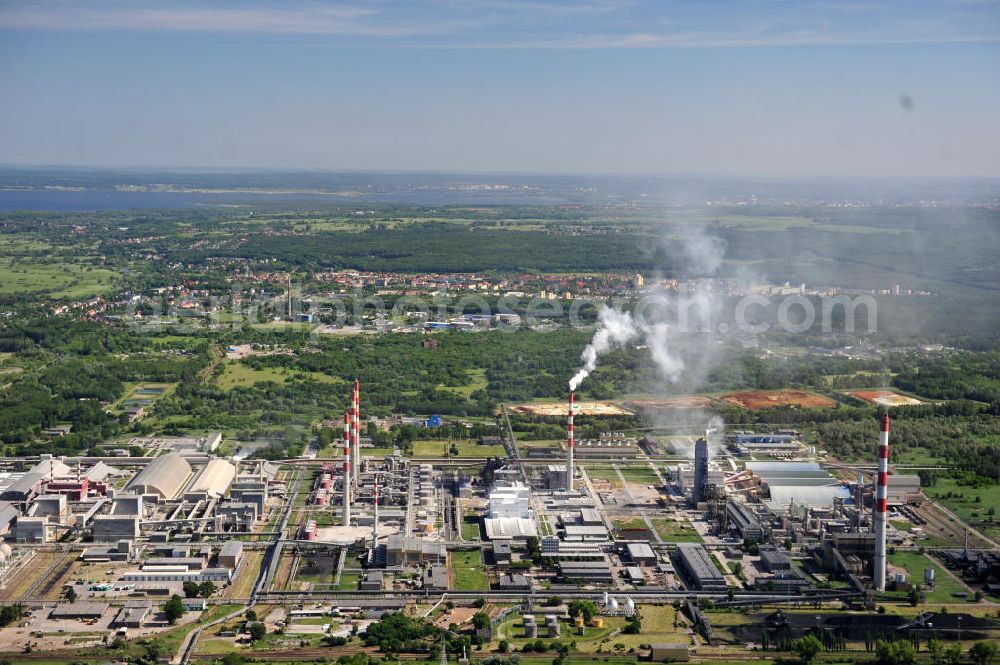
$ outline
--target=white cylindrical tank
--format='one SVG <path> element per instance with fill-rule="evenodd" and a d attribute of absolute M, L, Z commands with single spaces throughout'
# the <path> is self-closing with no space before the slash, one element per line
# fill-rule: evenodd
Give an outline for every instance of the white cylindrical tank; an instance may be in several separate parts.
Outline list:
<path fill-rule="evenodd" d="M 604 592 L 603 599 L 603 606 L 607 608 L 609 604 L 609 596 L 608 592 Z"/>
<path fill-rule="evenodd" d="M 609 609 L 613 610 L 617 610 L 619 605 L 617 600 L 613 597 L 611 597 L 609 603 Z"/>
<path fill-rule="evenodd" d="M 627 597 L 625 601 L 625 608 L 626 612 L 632 614 L 635 610 L 635 605 L 633 600 L 631 597 Z"/>
<path fill-rule="evenodd" d="M 12 548 L 8 543 L 4 542 L 0 544 L 0 553 L 3 553 L 8 558 L 12 553 Z"/>

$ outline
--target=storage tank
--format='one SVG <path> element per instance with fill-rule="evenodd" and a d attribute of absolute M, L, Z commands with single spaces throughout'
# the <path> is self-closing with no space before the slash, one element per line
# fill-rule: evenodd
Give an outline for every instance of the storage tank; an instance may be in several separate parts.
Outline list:
<path fill-rule="evenodd" d="M 523 615 L 523 622 L 526 638 L 537 638 L 537 625 L 534 615 Z"/>
<path fill-rule="evenodd" d="M 633 600 L 628 596 L 625 601 L 625 610 L 630 616 L 635 610 L 635 605 Z"/>

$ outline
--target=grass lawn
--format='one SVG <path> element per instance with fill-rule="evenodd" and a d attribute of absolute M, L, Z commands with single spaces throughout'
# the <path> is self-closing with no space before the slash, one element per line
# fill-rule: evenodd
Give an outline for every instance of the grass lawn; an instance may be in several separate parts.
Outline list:
<path fill-rule="evenodd" d="M 337 383 L 336 379 L 319 372 L 307 372 L 283 368 L 274 368 L 256 369 L 238 362 L 224 362 L 222 374 L 216 378 L 217 385 L 224 390 L 230 390 L 234 388 L 250 386 L 259 383 L 270 381 L 281 383 L 294 378 L 306 378 L 325 383 Z"/>
<path fill-rule="evenodd" d="M 506 453 L 503 446 L 488 446 L 478 445 L 476 441 L 462 440 L 454 440 L 450 442 L 443 439 L 413 440 L 413 458 L 438 458 L 447 456 L 450 445 L 454 444 L 458 451 L 458 458 L 475 458 L 504 457 Z"/>
<path fill-rule="evenodd" d="M 7 260 L 0 262 L 0 295 L 31 293 L 43 293 L 56 299 L 79 299 L 108 292 L 113 288 L 119 274 L 107 269 L 87 267 L 71 263 L 58 262 L 50 264 L 40 263 L 32 263 L 21 260 Z"/>
<path fill-rule="evenodd" d="M 578 651 L 586 652 L 607 651 L 609 662 L 617 661 L 613 652 L 613 645 L 617 643 L 625 644 L 626 649 L 653 642 L 689 642 L 689 638 L 683 633 L 684 625 L 674 628 L 673 624 L 676 611 L 669 605 L 642 605 L 639 609 L 642 620 L 642 633 L 634 635 L 620 633 L 626 622 L 625 617 L 603 617 L 604 624 L 602 628 L 587 626 L 583 636 L 578 635 L 571 625 L 562 622 L 560 639 L 548 639 L 543 625 L 539 627 L 539 636 L 546 643 L 554 641 L 561 643 L 576 642 Z M 513 651 L 519 651 L 525 642 L 534 640 L 525 640 L 521 614 L 516 612 L 498 626 L 494 640 L 507 639 L 510 643 Z M 566 661 L 597 663 L 604 662 L 605 656 L 590 658 L 570 654 Z M 542 611 L 535 615 L 540 620 Z M 527 654 L 519 654 L 529 658 Z"/>
<path fill-rule="evenodd" d="M 470 551 L 455 551 L 450 553 L 450 564 L 453 589 L 457 591 L 471 591 L 486 590 L 488 581 L 479 549 Z"/>
<path fill-rule="evenodd" d="M 660 482 L 655 472 L 645 464 L 637 466 L 620 467 L 622 474 L 628 482 L 643 484 L 657 484 Z"/>
<path fill-rule="evenodd" d="M 361 576 L 361 572 L 345 570 L 341 574 L 339 584 L 333 586 L 338 590 L 357 590 Z"/>
<path fill-rule="evenodd" d="M 924 489 L 925 493 L 938 501 L 972 526 L 993 538 L 1000 538 L 1000 485 L 978 487 L 960 486 L 954 479 L 942 478 L 934 485 Z M 947 499 L 943 496 L 950 492 L 953 496 Z M 994 515 L 987 514 L 992 507 Z"/>
<path fill-rule="evenodd" d="M 470 377 L 470 384 L 463 386 L 452 386 L 438 385 L 438 387 L 468 398 L 474 392 L 478 390 L 485 390 L 488 385 L 488 381 L 485 375 L 485 369 L 479 368 L 465 369 L 466 374 Z"/>
<path fill-rule="evenodd" d="M 927 604 L 942 604 L 963 602 L 963 600 L 952 595 L 955 592 L 968 592 L 971 600 L 972 594 L 967 589 L 945 573 L 942 567 L 925 555 L 915 552 L 898 552 L 888 555 L 890 564 L 904 568 L 908 571 L 908 582 L 922 584 L 924 577 L 924 569 L 930 567 L 935 570 L 935 584 L 934 589 L 927 592 Z M 902 592 L 887 592 L 887 596 L 906 598 L 906 594 Z"/>
<path fill-rule="evenodd" d="M 635 517 L 631 518 L 625 519 L 619 518 L 612 521 L 616 529 L 644 529 L 648 528 L 646 521 L 640 517 Z"/>
<path fill-rule="evenodd" d="M 562 449 L 562 442 L 557 440 L 530 440 L 526 441 L 518 440 L 516 443 L 518 450 L 522 456 L 530 456 L 528 450 L 535 449 L 544 450 L 550 452 L 557 451 Z"/>
<path fill-rule="evenodd" d="M 655 530 L 662 540 L 666 542 L 702 542 L 702 538 L 687 520 L 681 521 L 663 518 L 654 518 L 651 521 Z"/>
<path fill-rule="evenodd" d="M 224 597 L 241 598 L 245 598 L 249 597 L 260 570 L 260 566 L 263 558 L 263 552 L 255 550 L 248 550 L 245 554 L 237 576 L 233 582 L 228 586 L 224 592 Z"/>
<path fill-rule="evenodd" d="M 466 511 L 463 515 L 461 528 L 462 532 L 462 538 L 465 540 L 480 540 L 480 526 L 481 522 L 480 517 L 477 513 L 470 511 Z"/>
<path fill-rule="evenodd" d="M 592 481 L 604 481 L 615 487 L 621 487 L 622 483 L 615 469 L 606 465 L 584 465 L 587 473 Z"/>
<path fill-rule="evenodd" d="M 157 638 L 163 646 L 164 652 L 168 654 L 175 654 L 187 634 L 193 630 L 214 620 L 240 609 L 241 605 L 229 604 L 223 604 L 208 608 L 195 622 L 160 633 Z"/>

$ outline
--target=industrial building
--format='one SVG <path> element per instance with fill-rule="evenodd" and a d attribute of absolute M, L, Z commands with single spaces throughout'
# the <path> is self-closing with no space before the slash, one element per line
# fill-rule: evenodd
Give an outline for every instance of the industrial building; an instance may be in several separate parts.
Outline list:
<path fill-rule="evenodd" d="M 850 490 L 834 478 L 816 462 L 748 462 L 745 467 L 752 471 L 753 475 L 759 478 L 768 497 L 765 501 L 774 511 L 787 510 L 790 504 L 802 507 L 831 507 L 836 499 L 851 502 Z"/>
<path fill-rule="evenodd" d="M 757 542 L 763 542 L 765 535 L 765 529 L 761 522 L 748 506 L 741 502 L 737 501 L 730 501 L 727 505 L 727 513 L 730 529 L 739 535 L 740 538 Z"/>
<path fill-rule="evenodd" d="M 184 457 L 177 453 L 172 452 L 155 458 L 126 485 L 126 491 L 147 495 L 155 495 L 161 500 L 170 500 L 177 496 L 192 473 L 192 467 Z"/>
<path fill-rule="evenodd" d="M 531 490 L 521 482 L 511 482 L 499 481 L 489 495 L 489 513 L 483 522 L 488 540 L 525 540 L 530 537 L 537 537 L 537 530 L 531 505 Z"/>
<path fill-rule="evenodd" d="M 123 539 L 136 540 L 140 535 L 140 515 L 96 515 L 93 519 L 93 541 L 98 542 L 117 542 Z"/>
<path fill-rule="evenodd" d="M 236 468 L 229 462 L 223 459 L 213 458 L 198 472 L 184 496 L 186 501 L 194 501 L 206 499 L 217 499 L 223 496 L 232 484 L 236 474 Z"/>
<path fill-rule="evenodd" d="M 689 662 L 690 656 L 687 643 L 652 643 L 650 646 L 650 660 L 654 662 Z"/>
<path fill-rule="evenodd" d="M 393 534 L 388 537 L 386 544 L 386 565 L 394 567 L 413 565 L 425 562 L 437 562 L 446 561 L 447 551 L 444 543 L 421 538 L 407 537 L 400 534 Z"/>
<path fill-rule="evenodd" d="M 603 584 L 610 585 L 614 581 L 612 569 L 606 560 L 594 561 L 579 561 L 567 560 L 558 562 L 557 567 L 560 576 L 564 582 L 573 582 L 583 584 Z"/>
<path fill-rule="evenodd" d="M 656 555 L 649 543 L 637 542 L 630 542 L 625 547 L 625 553 L 629 561 L 639 565 L 655 565 L 657 561 Z"/>
<path fill-rule="evenodd" d="M 894 506 L 907 505 L 920 501 L 921 488 L 920 477 L 914 474 L 891 474 L 888 479 L 887 496 L 887 504 Z"/>
<path fill-rule="evenodd" d="M 676 558 L 677 569 L 683 573 L 691 588 L 709 592 L 725 592 L 728 586 L 722 574 L 712 561 L 707 550 L 699 544 L 687 543 L 681 543 L 677 545 Z"/>
<path fill-rule="evenodd" d="M 231 540 L 223 544 L 218 556 L 218 566 L 227 568 L 234 569 L 238 566 L 243 554 L 243 541 Z"/>

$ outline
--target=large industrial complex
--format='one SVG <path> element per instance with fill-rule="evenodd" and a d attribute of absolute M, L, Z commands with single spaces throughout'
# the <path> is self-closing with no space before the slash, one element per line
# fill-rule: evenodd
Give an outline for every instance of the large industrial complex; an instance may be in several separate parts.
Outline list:
<path fill-rule="evenodd" d="M 355 381 L 339 436 L 327 450 L 310 450 L 299 458 L 269 461 L 218 456 L 220 436 L 133 438 L 147 456 L 73 457 L 4 460 L 0 481 L 0 593 L 31 608 L 38 622 L 58 622 L 65 631 L 153 634 L 168 628 L 162 609 L 167 598 L 179 596 L 192 619 L 216 606 L 285 608 L 288 630 L 299 616 L 330 616 L 326 630 L 355 630 L 359 617 L 447 599 L 457 607 L 489 603 L 498 629 L 512 638 L 585 634 L 603 623 L 582 624 L 566 610 L 570 598 L 593 602 L 601 622 L 631 621 L 647 608 L 677 607 L 677 641 L 653 644 L 649 658 L 685 660 L 729 637 L 758 644 L 809 630 L 794 623 L 795 608 L 847 608 L 866 616 L 888 600 L 935 595 L 942 572 L 962 582 L 948 585 L 958 602 L 994 588 L 1000 580 L 1000 557 L 980 543 L 926 556 L 922 543 L 931 527 L 918 511 L 924 499 L 917 475 L 893 472 L 889 465 L 890 421 L 883 413 L 869 465 L 848 469 L 826 466 L 792 429 L 764 434 L 716 429 L 657 439 L 610 431 L 588 442 L 583 456 L 573 434 L 577 405 L 570 394 L 564 444 L 527 457 L 501 414 L 488 444 L 503 446 L 505 456 L 414 459 L 398 451 L 374 456 L 361 436 L 362 387 Z M 704 610 L 706 604 L 730 608 L 783 607 L 790 613 L 779 625 L 725 629 Z M 32 620 L 20 628 L 0 629 L 0 639 L 31 642 Z M 853 636 L 859 629 L 820 616 L 824 629 Z M 195 638 L 175 655 L 176 662 L 189 661 Z M 882 622 L 880 632 L 893 635 L 902 623 Z"/>

